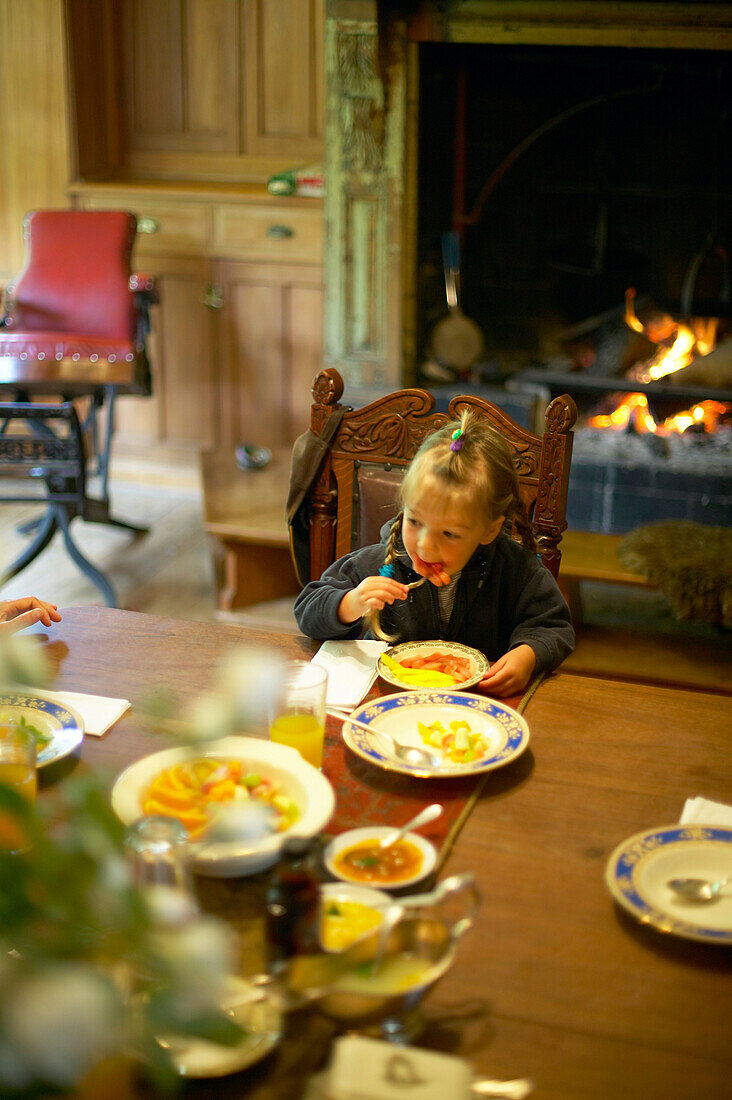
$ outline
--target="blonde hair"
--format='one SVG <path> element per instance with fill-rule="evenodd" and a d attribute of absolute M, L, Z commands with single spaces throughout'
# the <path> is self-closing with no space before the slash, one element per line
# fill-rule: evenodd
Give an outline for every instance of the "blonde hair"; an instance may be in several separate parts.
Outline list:
<path fill-rule="evenodd" d="M 460 494 L 464 502 L 489 522 L 505 515 L 507 528 L 514 526 L 524 546 L 536 553 L 536 545 L 526 508 L 520 494 L 518 478 L 511 450 L 505 439 L 481 418 L 469 410 L 465 410 L 458 421 L 452 421 L 426 438 L 408 467 L 399 489 L 401 509 L 392 524 L 385 551 L 385 567 L 389 567 L 402 552 L 400 535 L 405 505 L 416 496 L 428 475 L 443 484 L 446 492 Z M 385 634 L 380 624 L 379 611 L 368 614 L 369 627 L 374 636 L 393 643 L 397 638 Z"/>

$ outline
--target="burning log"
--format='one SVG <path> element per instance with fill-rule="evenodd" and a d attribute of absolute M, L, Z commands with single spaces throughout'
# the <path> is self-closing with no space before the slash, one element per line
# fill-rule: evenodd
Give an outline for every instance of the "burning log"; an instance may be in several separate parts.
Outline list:
<path fill-rule="evenodd" d="M 715 389 L 732 389 L 732 336 L 720 344 L 706 355 L 698 357 L 684 369 L 683 375 L 684 383 L 709 387 Z"/>

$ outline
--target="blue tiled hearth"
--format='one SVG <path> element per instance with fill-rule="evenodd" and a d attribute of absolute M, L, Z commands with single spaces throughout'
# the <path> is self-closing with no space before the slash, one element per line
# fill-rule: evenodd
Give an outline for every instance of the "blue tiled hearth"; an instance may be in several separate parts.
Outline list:
<path fill-rule="evenodd" d="M 668 519 L 685 519 L 712 526 L 732 526 L 732 437 L 728 429 L 713 436 L 672 436 L 663 439 L 595 429 L 578 429 L 575 435 L 567 513 L 569 529 L 622 534 L 655 520 Z"/>

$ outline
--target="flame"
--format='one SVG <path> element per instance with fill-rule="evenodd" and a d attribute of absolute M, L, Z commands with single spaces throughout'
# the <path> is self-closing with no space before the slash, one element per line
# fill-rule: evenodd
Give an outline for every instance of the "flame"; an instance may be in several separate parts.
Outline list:
<path fill-rule="evenodd" d="M 631 393 L 623 396 L 618 405 L 610 414 L 592 417 L 588 422 L 592 427 L 616 430 L 625 429 L 631 422 L 636 432 L 663 435 L 684 432 L 687 428 L 704 426 L 706 431 L 714 431 L 722 418 L 729 412 L 729 405 L 713 400 L 705 400 L 658 423 L 651 414 L 646 396 L 640 393 Z"/>
<path fill-rule="evenodd" d="M 708 354 L 716 345 L 718 318 L 693 318 L 686 324 L 677 321 L 667 314 L 658 314 L 645 325 L 640 321 L 634 309 L 635 289 L 629 288 L 625 295 L 625 321 L 632 330 L 643 334 L 658 347 L 649 359 L 635 364 L 627 373 L 629 380 L 645 383 L 652 382 L 676 372 L 689 365 L 696 357 Z M 593 427 L 617 430 L 625 429 L 631 422 L 636 431 L 664 435 L 685 431 L 688 427 L 703 426 L 708 431 L 714 431 L 721 418 L 729 412 L 729 405 L 712 400 L 706 400 L 659 423 L 652 417 L 645 394 L 631 393 L 623 396 L 611 414 L 594 416 L 589 422 Z"/>

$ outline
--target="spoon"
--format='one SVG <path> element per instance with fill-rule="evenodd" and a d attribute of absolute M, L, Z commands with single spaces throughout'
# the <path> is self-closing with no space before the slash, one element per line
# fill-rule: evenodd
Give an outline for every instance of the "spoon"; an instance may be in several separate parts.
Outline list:
<path fill-rule="evenodd" d="M 399 760 L 416 767 L 427 767 L 434 768 L 440 766 L 443 761 L 434 754 L 417 747 L 403 745 L 395 740 L 388 734 L 350 716 L 345 716 L 334 710 L 328 709 L 327 714 L 340 719 L 366 731 L 373 736 L 377 736 L 389 743 L 393 755 Z"/>
<path fill-rule="evenodd" d="M 691 901 L 706 902 L 716 900 L 724 886 L 732 881 L 732 875 L 714 881 L 698 878 L 688 878 L 674 879 L 667 882 L 668 887 L 681 896 Z"/>
<path fill-rule="evenodd" d="M 431 804 L 418 813 L 403 826 L 391 834 L 381 839 L 378 846 L 382 850 L 391 846 L 403 837 L 409 831 L 422 825 L 434 820 L 442 814 L 443 808 L 441 804 Z"/>

